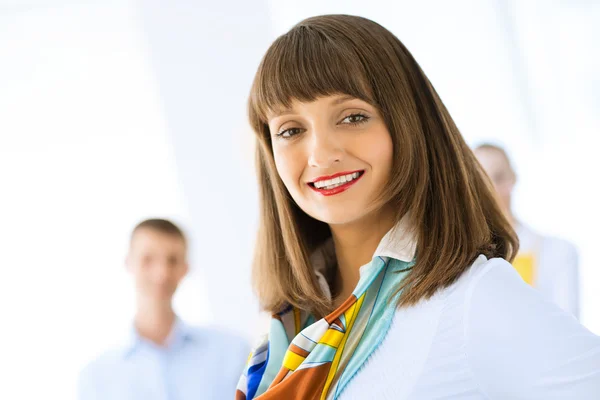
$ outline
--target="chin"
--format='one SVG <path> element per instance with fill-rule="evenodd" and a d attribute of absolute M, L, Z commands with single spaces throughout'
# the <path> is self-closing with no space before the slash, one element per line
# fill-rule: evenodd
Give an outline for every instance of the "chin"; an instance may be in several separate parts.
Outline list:
<path fill-rule="evenodd" d="M 361 220 L 365 216 L 364 213 L 354 212 L 349 211 L 351 210 L 337 210 L 332 212 L 322 213 L 324 212 L 310 214 L 313 218 L 317 220 L 325 223 L 329 225 L 344 225 L 352 223 Z"/>

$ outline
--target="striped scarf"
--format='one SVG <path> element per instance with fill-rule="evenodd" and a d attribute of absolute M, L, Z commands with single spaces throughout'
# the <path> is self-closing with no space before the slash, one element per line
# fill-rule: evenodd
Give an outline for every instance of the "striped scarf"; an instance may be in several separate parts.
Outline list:
<path fill-rule="evenodd" d="M 253 351 L 237 387 L 235 400 L 262 400 L 281 399 L 324 400 L 337 399 L 344 388 L 383 340 L 391 324 L 396 307 L 394 293 L 413 264 L 386 257 L 375 257 L 370 263 L 362 267 L 359 282 L 352 295 L 332 313 L 317 321 L 311 316 L 291 306 L 272 317 L 268 339 Z"/>

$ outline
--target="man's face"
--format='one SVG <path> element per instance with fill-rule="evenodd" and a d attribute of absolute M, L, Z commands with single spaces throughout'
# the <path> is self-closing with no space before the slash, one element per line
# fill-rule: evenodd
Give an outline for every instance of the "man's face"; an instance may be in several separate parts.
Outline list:
<path fill-rule="evenodd" d="M 512 193 L 515 183 L 515 175 L 505 155 L 501 152 L 495 149 L 481 148 L 474 151 L 478 160 L 490 178 L 497 193 L 500 204 L 504 212 L 510 215 L 511 201 Z"/>
<path fill-rule="evenodd" d="M 188 269 L 186 253 L 186 246 L 183 239 L 177 236 L 165 233 L 149 228 L 140 228 L 133 236 L 127 261 L 127 267 L 134 277 L 137 294 L 151 301 L 162 302 L 171 300 L 180 282 L 186 274 Z"/>

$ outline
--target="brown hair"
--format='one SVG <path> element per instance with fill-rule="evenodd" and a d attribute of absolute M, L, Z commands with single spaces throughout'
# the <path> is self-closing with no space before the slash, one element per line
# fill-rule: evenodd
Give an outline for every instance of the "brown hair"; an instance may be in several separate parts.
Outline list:
<path fill-rule="evenodd" d="M 403 290 L 399 300 L 399 306 L 413 304 L 454 282 L 479 254 L 512 260 L 518 248 L 516 235 L 498 207 L 488 181 L 479 165 L 430 82 L 404 45 L 390 32 L 378 24 L 365 18 L 343 15 L 328 15 L 306 19 L 278 38 L 268 49 L 257 71 L 249 99 L 249 118 L 257 139 L 256 157 L 260 200 L 260 222 L 253 265 L 254 287 L 264 308 L 275 313 L 288 303 L 321 316 L 331 311 L 331 303 L 320 290 L 309 260 L 310 254 L 331 235 L 328 225 L 307 215 L 293 201 L 276 170 L 266 114 L 278 107 L 289 107 L 292 100 L 311 101 L 320 96 L 346 94 L 373 104 L 380 112 L 392 137 L 394 152 L 391 180 L 380 198 L 395 209 L 397 222 L 406 215 L 417 239 L 416 263 L 398 290 Z"/>
<path fill-rule="evenodd" d="M 142 229 L 148 229 L 152 230 L 181 239 L 187 247 L 187 240 L 185 235 L 181 229 L 177 225 L 170 221 L 165 219 L 154 218 L 152 219 L 147 219 L 142 221 L 136 225 L 131 234 L 131 240 L 133 240 L 135 233 Z"/>

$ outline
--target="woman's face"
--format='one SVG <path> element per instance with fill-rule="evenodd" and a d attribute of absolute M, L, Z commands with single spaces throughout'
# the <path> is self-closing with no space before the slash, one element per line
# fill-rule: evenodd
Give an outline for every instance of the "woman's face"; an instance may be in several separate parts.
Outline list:
<path fill-rule="evenodd" d="M 393 147 L 389 132 L 377 109 L 364 101 L 346 95 L 332 95 L 309 102 L 294 101 L 289 109 L 278 110 L 268 115 L 268 121 L 277 171 L 290 194 L 299 207 L 311 217 L 331 225 L 352 223 L 360 220 L 381 206 L 374 202 L 389 180 L 392 165 Z"/>

